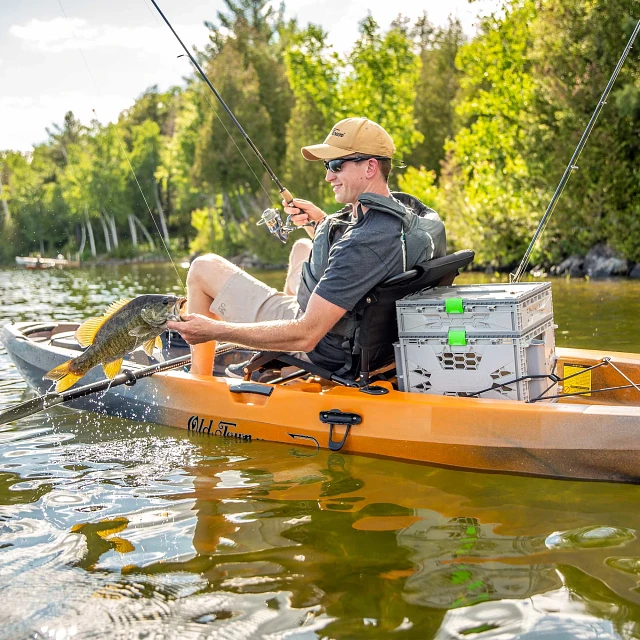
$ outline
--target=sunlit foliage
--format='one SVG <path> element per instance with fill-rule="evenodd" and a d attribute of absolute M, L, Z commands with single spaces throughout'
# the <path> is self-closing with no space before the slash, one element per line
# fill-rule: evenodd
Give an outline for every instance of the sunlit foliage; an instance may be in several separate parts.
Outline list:
<path fill-rule="evenodd" d="M 474 248 L 478 264 L 510 269 L 519 261 L 634 27 L 635 0 L 506 0 L 500 11 L 483 19 L 475 37 L 468 39 L 455 19 L 438 28 L 424 14 L 413 23 L 400 15 L 388 26 L 377 24 L 372 15 L 361 21 L 358 38 L 342 53 L 335 52 L 322 28 L 285 20 L 283 10 L 267 0 L 224 0 L 224 8 L 210 24 L 210 44 L 196 55 L 203 68 L 269 164 L 294 195 L 309 199 L 331 212 L 337 208 L 320 163 L 307 163 L 300 154 L 301 146 L 323 141 L 334 123 L 347 116 L 365 116 L 382 124 L 393 135 L 398 151 L 395 161 L 405 160 L 409 167 L 392 172 L 391 186 L 412 193 L 440 212 L 447 226 L 450 249 Z M 28 154 L 0 151 L 0 261 L 11 262 L 16 254 L 34 253 L 121 257 L 150 253 L 166 256 L 163 242 L 175 253 L 257 254 L 264 262 L 282 263 L 288 250 L 255 224 L 264 207 L 279 205 L 279 193 L 248 144 L 185 57 L 185 85 L 162 92 L 152 86 L 112 124 L 80 123 L 71 112 L 49 130 L 49 139 Z M 640 262 L 640 61 L 635 48 L 629 57 L 533 258 L 548 264 L 604 241 L 633 262 Z"/>

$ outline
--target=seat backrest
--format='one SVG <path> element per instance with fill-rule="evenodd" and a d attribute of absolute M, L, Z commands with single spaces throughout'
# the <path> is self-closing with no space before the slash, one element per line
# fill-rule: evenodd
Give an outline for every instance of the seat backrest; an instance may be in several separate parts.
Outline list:
<path fill-rule="evenodd" d="M 419 264 L 412 270 L 391 278 L 377 286 L 366 296 L 356 308 L 362 308 L 362 318 L 356 342 L 356 348 L 372 368 L 384 366 L 393 360 L 393 343 L 398 340 L 398 333 L 395 302 L 405 296 L 427 288 L 451 285 L 460 270 L 472 262 L 475 255 L 472 250 L 462 250 L 449 255 Z"/>

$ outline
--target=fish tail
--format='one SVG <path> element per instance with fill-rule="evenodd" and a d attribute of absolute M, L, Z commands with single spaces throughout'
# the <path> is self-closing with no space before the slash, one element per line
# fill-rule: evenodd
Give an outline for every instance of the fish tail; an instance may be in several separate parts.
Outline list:
<path fill-rule="evenodd" d="M 71 387 L 84 376 L 84 373 L 77 373 L 71 370 L 71 364 L 74 360 L 69 360 L 51 370 L 42 377 L 45 379 L 57 381 L 56 386 L 56 392 L 61 393 L 65 391 Z"/>

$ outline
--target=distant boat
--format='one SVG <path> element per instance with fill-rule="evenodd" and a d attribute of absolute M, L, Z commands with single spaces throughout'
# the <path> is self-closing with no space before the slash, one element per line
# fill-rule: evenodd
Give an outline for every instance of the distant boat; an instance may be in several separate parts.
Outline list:
<path fill-rule="evenodd" d="M 16 256 L 15 259 L 17 265 L 25 267 L 27 269 L 33 270 L 37 269 L 60 268 L 77 267 L 80 263 L 76 261 L 70 261 L 60 256 L 56 258 L 43 258 L 39 256 L 33 257 L 26 257 Z"/>

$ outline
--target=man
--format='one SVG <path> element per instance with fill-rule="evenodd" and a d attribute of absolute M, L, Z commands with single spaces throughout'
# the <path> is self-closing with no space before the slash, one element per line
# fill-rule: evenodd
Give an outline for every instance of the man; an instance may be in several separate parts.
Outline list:
<path fill-rule="evenodd" d="M 395 148 L 391 137 L 381 126 L 365 118 L 348 118 L 336 124 L 323 143 L 302 148 L 302 154 L 308 161 L 324 160 L 327 181 L 332 187 L 337 201 L 346 205 L 337 215 L 329 216 L 309 201 L 296 198 L 285 210 L 296 226 L 311 222 L 314 228 L 305 227 L 314 242 L 299 241 L 294 245 L 284 294 L 268 287 L 223 258 L 213 254 L 197 258 L 190 268 L 187 280 L 188 314 L 181 323 L 168 322 L 168 328 L 177 330 L 192 347 L 192 374 L 211 375 L 216 339 L 260 350 L 306 353 L 312 362 L 336 372 L 348 371 L 351 363 L 351 350 L 358 327 L 358 317 L 353 308 L 363 296 L 377 284 L 424 261 L 445 255 L 446 236 L 439 215 L 408 194 L 391 194 L 387 181 Z"/>

